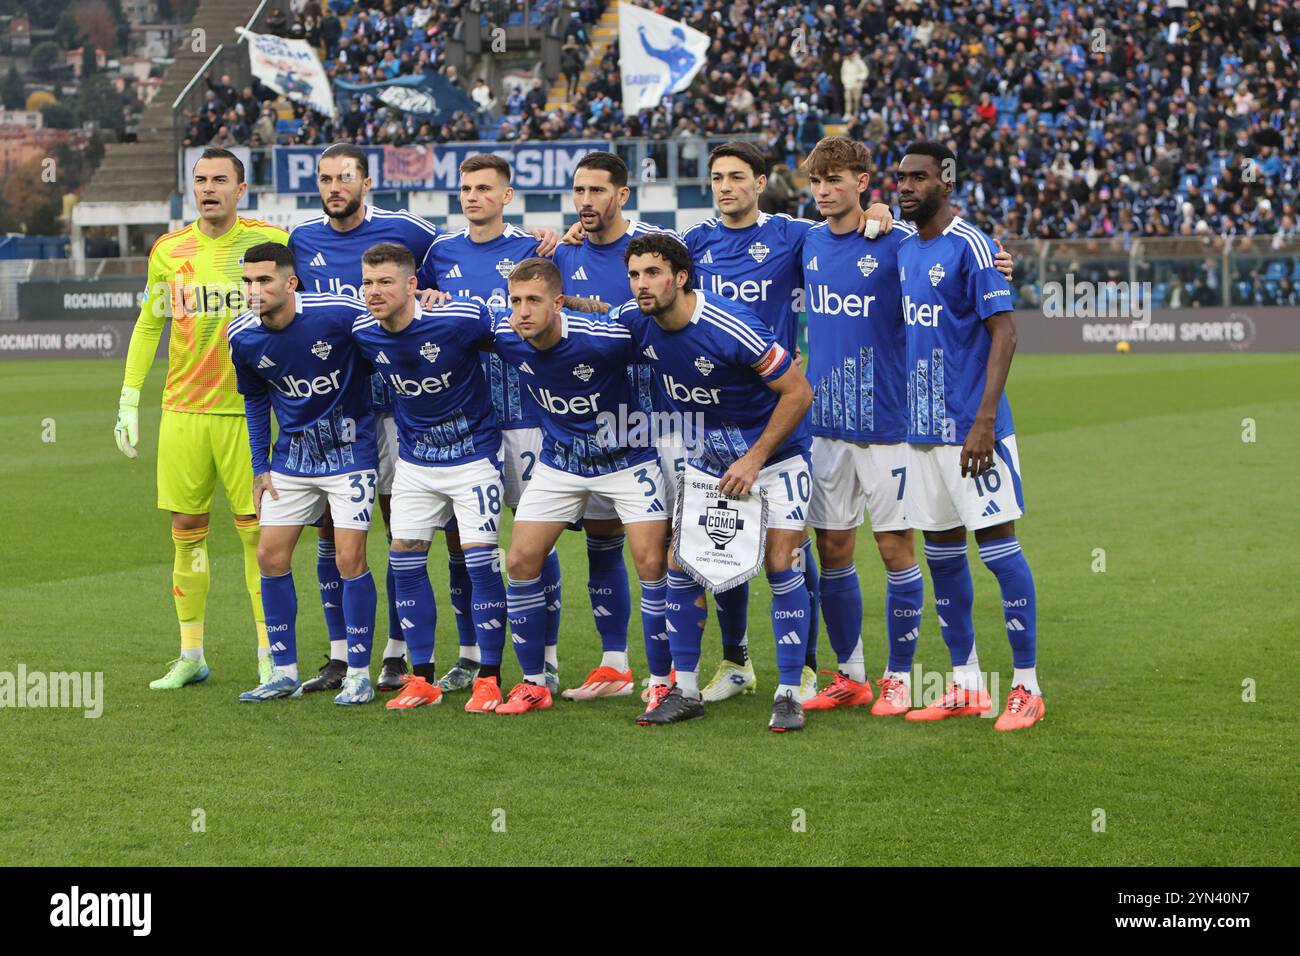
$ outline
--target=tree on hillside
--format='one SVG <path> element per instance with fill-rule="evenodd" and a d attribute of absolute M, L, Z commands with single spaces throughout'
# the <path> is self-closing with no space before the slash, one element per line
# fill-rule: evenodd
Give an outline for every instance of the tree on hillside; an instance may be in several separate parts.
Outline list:
<path fill-rule="evenodd" d="M 62 61 L 63 55 L 58 45 L 50 41 L 45 41 L 32 48 L 30 57 L 33 70 L 41 75 L 48 75 L 52 68 Z"/>
<path fill-rule="evenodd" d="M 42 207 L 53 208 L 55 220 L 61 209 L 61 198 L 65 190 L 57 177 L 57 166 L 53 182 L 47 181 L 48 176 L 43 175 L 46 168 L 43 158 L 33 157 L 10 174 L 4 183 L 2 196 L 14 219 L 22 223 L 29 234 L 49 234 L 32 232 L 33 226 L 44 229 L 48 221 L 48 212 L 38 212 Z"/>
<path fill-rule="evenodd" d="M 107 76 L 103 74 L 95 74 L 81 84 L 77 99 L 77 112 L 79 120 L 83 123 L 92 120 L 96 121 L 101 129 L 121 130 L 125 128 L 124 99 Z"/>
<path fill-rule="evenodd" d="M 81 0 L 73 8 L 73 13 L 79 32 L 79 41 L 110 53 L 118 44 L 117 21 L 106 0 Z"/>
<path fill-rule="evenodd" d="M 55 102 L 46 104 L 40 107 L 40 112 L 42 113 L 44 126 L 53 129 L 72 129 L 78 126 L 76 112 L 69 104 Z"/>
<path fill-rule="evenodd" d="M 96 49 L 93 44 L 87 41 L 82 48 L 81 77 L 83 83 L 97 71 L 97 62 Z"/>
<path fill-rule="evenodd" d="M 0 99 L 7 110 L 20 110 L 25 107 L 26 99 L 25 84 L 14 66 L 11 66 L 0 88 Z"/>

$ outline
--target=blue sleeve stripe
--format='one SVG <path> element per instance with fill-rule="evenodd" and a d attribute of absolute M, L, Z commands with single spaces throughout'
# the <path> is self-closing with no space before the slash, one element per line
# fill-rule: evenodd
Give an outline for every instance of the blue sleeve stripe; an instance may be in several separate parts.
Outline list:
<path fill-rule="evenodd" d="M 953 234 L 963 238 L 975 254 L 977 264 L 980 269 L 993 268 L 993 258 L 988 245 L 988 241 L 981 232 L 963 221 L 954 221 Z"/>
<path fill-rule="evenodd" d="M 739 319 L 725 312 L 706 301 L 701 318 L 707 321 L 730 334 L 757 355 L 762 355 L 768 346 L 755 332 Z"/>

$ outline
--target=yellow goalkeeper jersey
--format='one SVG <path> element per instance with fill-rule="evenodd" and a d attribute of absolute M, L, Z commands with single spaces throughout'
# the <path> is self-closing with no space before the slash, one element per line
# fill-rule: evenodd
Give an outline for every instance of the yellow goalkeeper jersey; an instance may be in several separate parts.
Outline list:
<path fill-rule="evenodd" d="M 287 244 L 288 231 L 259 220 L 241 216 L 227 233 L 214 239 L 202 234 L 196 222 L 158 238 L 149 255 L 147 288 L 129 347 L 124 385 L 140 389 L 157 350 L 164 322 L 171 318 L 168 371 L 161 405 L 168 411 L 216 414 L 244 415 L 243 397 L 238 394 L 228 346 L 227 331 L 229 321 L 245 309 L 242 270 L 243 255 L 248 248 L 267 241 Z"/>

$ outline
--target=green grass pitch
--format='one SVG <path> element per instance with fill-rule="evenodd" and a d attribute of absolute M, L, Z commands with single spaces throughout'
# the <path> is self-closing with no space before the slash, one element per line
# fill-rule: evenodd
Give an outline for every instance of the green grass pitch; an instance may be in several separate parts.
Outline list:
<path fill-rule="evenodd" d="M 515 719 L 466 715 L 456 697 L 436 709 L 388 714 L 380 704 L 345 711 L 325 696 L 248 706 L 235 697 L 255 684 L 254 642 L 235 535 L 223 500 L 214 507 L 213 586 L 207 616 L 210 681 L 175 693 L 147 689 L 179 646 L 170 592 L 169 521 L 153 507 L 160 365 L 147 383 L 140 460 L 125 461 L 111 438 L 121 361 L 5 362 L 0 380 L 0 423 L 7 438 L 0 509 L 0 671 L 103 671 L 105 710 L 98 720 L 70 710 L 0 709 L 0 864 L 905 864 L 1300 864 L 1295 806 L 1300 719 L 1291 682 L 1300 674 L 1300 518 L 1294 482 L 1300 467 L 1300 355 L 1017 357 L 1009 390 L 1017 421 L 1029 514 L 1018 529 L 1036 579 L 1046 721 L 1025 734 L 995 734 L 991 719 L 914 726 L 853 711 L 811 715 L 804 734 L 774 735 L 765 730 L 775 673 L 765 582 L 752 586 L 751 642 L 761 682 L 759 695 L 713 706 L 704 720 L 675 728 L 636 727 L 637 699 L 557 704 L 552 711 Z M 586 600 L 583 538 L 566 533 L 561 678 L 570 687 L 596 662 L 599 646 Z M 978 645 L 984 668 L 1000 672 L 1005 697 L 1011 665 L 995 582 L 971 549 Z M 309 533 L 295 566 L 300 595 L 299 647 L 305 671 L 315 671 L 326 650 Z M 883 652 L 883 572 L 866 535 L 856 558 L 863 586 L 869 674 L 879 676 Z M 455 643 L 441 542 L 430 565 L 439 599 L 439 664 L 450 663 Z M 947 667 L 926 580 L 927 602 L 917 662 L 934 671 Z M 711 617 L 701 673 L 707 679 L 719 659 L 716 623 Z M 632 656 L 638 679 L 645 674 L 634 595 Z M 383 568 L 383 538 L 373 538 L 371 565 Z M 821 666 L 834 665 L 823 629 Z M 506 681 L 519 673 L 507 650 Z"/>

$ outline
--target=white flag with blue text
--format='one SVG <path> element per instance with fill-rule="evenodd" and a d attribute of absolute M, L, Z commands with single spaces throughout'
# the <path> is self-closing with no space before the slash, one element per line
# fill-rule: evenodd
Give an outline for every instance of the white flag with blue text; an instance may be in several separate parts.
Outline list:
<path fill-rule="evenodd" d="M 665 95 L 686 90 L 705 62 L 710 40 L 706 34 L 673 20 L 632 4 L 620 2 L 618 7 L 619 19 L 620 60 L 624 114 L 631 115 L 640 110 L 657 107 Z"/>

